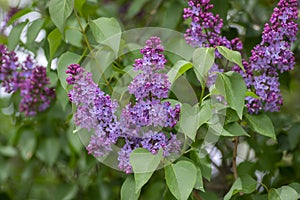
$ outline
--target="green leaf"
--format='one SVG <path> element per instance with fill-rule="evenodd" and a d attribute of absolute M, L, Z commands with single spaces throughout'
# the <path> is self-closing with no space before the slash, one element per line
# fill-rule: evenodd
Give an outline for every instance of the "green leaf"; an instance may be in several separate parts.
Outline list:
<path fill-rule="evenodd" d="M 216 80 L 216 88 L 220 94 L 224 96 L 229 106 L 236 111 L 240 119 L 242 119 L 245 101 L 245 95 L 247 90 L 246 85 L 243 78 L 239 73 L 234 72 L 230 71 L 232 72 L 220 73 Z"/>
<path fill-rule="evenodd" d="M 66 81 L 67 75 L 65 71 L 67 70 L 67 68 L 70 64 L 77 63 L 78 63 L 81 57 L 80 55 L 71 52 L 67 52 L 63 54 L 62 54 L 58 61 L 57 68 L 58 77 L 63 88 L 66 89 L 67 87 L 67 83 Z"/>
<path fill-rule="evenodd" d="M 197 77 L 201 84 L 205 84 L 207 77 L 208 77 L 208 73 L 210 69 L 214 63 L 215 59 L 215 49 L 213 48 L 197 48 L 193 53 L 193 60 L 194 70 Z"/>
<path fill-rule="evenodd" d="M 193 163 L 185 160 L 181 160 L 174 164 L 171 164 L 165 167 L 165 177 L 167 185 L 171 192 L 176 198 L 180 200 L 184 200 L 188 199 L 189 196 L 192 191 L 194 186 L 196 182 L 197 170 Z"/>
<path fill-rule="evenodd" d="M 172 85 L 180 76 L 193 67 L 192 63 L 188 62 L 184 60 L 180 60 L 175 63 L 175 64 L 168 73 L 167 76 L 168 76 L 168 80 L 169 80 Z"/>
<path fill-rule="evenodd" d="M 7 26 L 11 25 L 13 23 L 18 19 L 23 16 L 31 12 L 32 10 L 32 9 L 28 7 L 23 9 L 22 9 L 13 15 L 9 20 L 7 24 Z"/>
<path fill-rule="evenodd" d="M 57 28 L 55 29 L 48 35 L 47 39 L 49 44 L 50 54 L 50 58 L 52 59 L 55 55 L 56 52 L 60 45 L 62 41 L 62 36 L 58 29 Z"/>
<path fill-rule="evenodd" d="M 294 200 L 298 199 L 298 194 L 296 190 L 289 186 L 282 186 L 281 188 L 275 189 L 273 188 L 269 190 L 268 195 L 268 199 L 271 200 Z"/>
<path fill-rule="evenodd" d="M 140 193 L 140 191 L 136 192 L 135 191 L 136 185 L 134 179 L 132 175 L 128 175 L 121 188 L 121 200 L 138 200 Z"/>
<path fill-rule="evenodd" d="M 197 167 L 197 171 L 196 182 L 194 186 L 194 189 L 203 191 L 203 192 L 205 191 L 203 185 L 202 173 L 200 167 Z"/>
<path fill-rule="evenodd" d="M 246 121 L 249 125 L 252 130 L 262 135 L 273 138 L 275 140 L 276 140 L 276 136 L 275 132 L 274 127 L 271 120 L 270 119 L 267 115 L 262 113 L 258 115 L 253 115 L 246 113 L 244 116 Z"/>
<path fill-rule="evenodd" d="M 42 28 L 45 21 L 45 19 L 41 18 L 39 19 L 38 19 L 32 22 L 28 28 L 26 36 L 27 36 L 26 44 L 30 44 L 35 41 L 35 40 Z"/>
<path fill-rule="evenodd" d="M 55 162 L 59 154 L 60 150 L 60 143 L 58 138 L 56 138 L 52 137 L 54 138 L 49 138 L 43 139 L 39 146 L 37 151 L 36 154 L 38 158 L 42 161 L 44 161 L 47 165 L 51 167 Z"/>
<path fill-rule="evenodd" d="M 228 60 L 236 64 L 244 71 L 245 71 L 244 67 L 242 63 L 242 59 L 241 55 L 238 51 L 234 51 L 227 48 L 223 46 L 217 46 L 217 48 L 218 52 L 222 55 Z"/>
<path fill-rule="evenodd" d="M 20 136 L 18 144 L 18 147 L 20 150 L 21 155 L 24 160 L 30 160 L 34 153 L 34 151 L 36 147 L 36 138 L 35 133 L 31 130 L 26 129 L 21 131 L 20 132 L 21 136 Z"/>
<path fill-rule="evenodd" d="M 4 156 L 10 157 L 14 157 L 17 156 L 18 152 L 13 146 L 0 146 L 0 154 Z"/>
<path fill-rule="evenodd" d="M 9 34 L 8 39 L 8 49 L 11 51 L 15 49 L 15 48 L 18 44 L 20 40 L 20 36 L 24 28 L 28 22 L 29 21 L 25 21 L 25 22 L 20 23 L 13 27 Z"/>
<path fill-rule="evenodd" d="M 300 198 L 300 183 L 297 183 L 295 182 L 288 185 L 293 188 L 298 194 L 297 200 L 298 199 Z"/>
<path fill-rule="evenodd" d="M 206 157 L 202 157 L 201 158 L 200 153 L 198 150 L 194 149 L 194 150 L 190 152 L 191 159 L 195 162 L 196 166 L 200 168 L 202 176 L 206 179 L 209 180 L 211 179 L 212 171 L 210 159 L 208 155 L 204 156 Z"/>
<path fill-rule="evenodd" d="M 237 178 L 230 189 L 228 193 L 225 195 L 224 200 L 229 200 L 231 197 L 239 192 L 242 192 L 246 194 L 249 194 L 255 191 L 256 189 L 257 181 L 256 181 L 249 175 L 244 175 L 242 176 Z"/>
<path fill-rule="evenodd" d="M 74 199 L 75 198 L 79 188 L 78 187 L 77 185 L 70 185 L 64 184 L 60 184 L 57 188 L 57 189 L 55 193 L 55 199 L 68 200 Z"/>
<path fill-rule="evenodd" d="M 194 140 L 197 133 L 197 131 L 200 125 L 199 122 L 198 106 L 196 104 L 193 108 L 191 105 L 185 103 L 181 105 L 180 120 L 180 130 L 191 139 Z"/>
<path fill-rule="evenodd" d="M 224 132 L 222 132 L 222 136 L 249 136 L 247 133 L 242 127 L 239 123 L 235 122 L 228 124 L 224 127 L 226 131 Z"/>
<path fill-rule="evenodd" d="M 130 157 L 130 163 L 132 167 L 134 174 L 135 181 L 136 185 L 136 190 L 134 191 L 138 192 L 143 186 L 149 180 L 153 173 L 157 168 L 162 158 L 163 152 L 161 148 L 155 155 L 154 155 L 147 150 L 143 148 L 138 148 L 131 152 Z"/>
<path fill-rule="evenodd" d="M 208 122 L 212 117 L 212 112 L 213 114 L 211 102 L 209 101 L 203 101 L 200 110 L 198 113 L 199 117 L 198 115 L 199 121 L 199 127 Z"/>
<path fill-rule="evenodd" d="M 82 12 L 82 8 L 83 4 L 87 1 L 85 0 L 75 0 L 74 5 L 75 9 L 81 14 L 79 15 L 83 15 Z"/>
<path fill-rule="evenodd" d="M 120 45 L 121 37 L 121 29 L 120 25 L 116 19 L 114 18 L 100 17 L 100 18 L 93 20 L 89 21 L 89 24 L 93 35 L 95 39 L 98 43 L 105 44 L 112 49 L 116 57 L 118 54 Z"/>
<path fill-rule="evenodd" d="M 64 37 L 64 29 L 66 22 L 67 19 L 71 14 L 73 10 L 74 2 L 74 0 L 50 0 L 49 7 L 50 18 L 51 18 L 53 22 L 59 30 Z"/>
<path fill-rule="evenodd" d="M 139 13 L 144 5 L 148 2 L 150 1 L 148 0 L 134 0 L 130 5 L 130 6 L 127 12 L 126 13 L 125 19 L 130 19 Z"/>

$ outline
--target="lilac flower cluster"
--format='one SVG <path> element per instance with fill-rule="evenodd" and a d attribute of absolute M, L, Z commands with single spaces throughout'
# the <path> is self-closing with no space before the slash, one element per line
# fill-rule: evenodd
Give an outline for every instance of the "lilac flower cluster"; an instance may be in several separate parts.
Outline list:
<path fill-rule="evenodd" d="M 78 64 L 71 64 L 66 72 L 70 75 L 67 79 L 68 84 L 73 85 L 73 89 L 69 93 L 69 97 L 70 101 L 76 105 L 77 109 L 74 118 L 75 125 L 89 130 L 93 129 L 94 133 L 91 138 L 89 144 L 86 148 L 90 154 L 92 154 L 97 157 L 105 155 L 112 150 L 111 145 L 116 143 L 117 139 L 120 135 L 120 131 L 118 122 L 115 114 L 117 107 L 117 101 L 112 101 L 109 95 L 105 95 L 92 80 L 92 74 L 83 70 Z"/>
<path fill-rule="evenodd" d="M 20 63 L 14 51 L 8 51 L 4 45 L 0 45 L 0 84 L 4 87 L 6 92 L 11 93 L 20 90 L 20 95 L 22 98 L 19 105 L 19 111 L 24 113 L 27 116 L 33 116 L 40 112 L 44 111 L 50 106 L 51 102 L 55 97 L 54 89 L 47 86 L 50 82 L 46 75 L 46 69 L 41 66 L 37 66 L 33 61 L 29 55 L 23 63 Z"/>
<path fill-rule="evenodd" d="M 271 17 L 270 22 L 265 25 L 261 43 L 254 47 L 249 62 L 243 60 L 245 71 L 242 71 L 238 66 L 234 66 L 232 70 L 239 72 L 244 78 L 247 86 L 249 90 L 253 90 L 261 98 L 246 97 L 248 111 L 251 113 L 257 113 L 261 110 L 274 112 L 279 110 L 283 102 L 279 87 L 279 81 L 278 74 L 293 69 L 295 63 L 295 59 L 291 50 L 291 45 L 296 39 L 296 35 L 298 28 L 296 21 L 298 18 L 297 0 L 280 0 Z M 184 9 L 184 19 L 192 18 L 192 22 L 186 32 L 185 36 L 187 43 L 195 47 L 214 47 L 219 45 L 234 50 L 241 51 L 242 47 L 241 41 L 236 38 L 230 41 L 220 35 L 220 30 L 223 24 L 222 19 L 217 15 L 212 14 L 209 10 L 214 6 L 209 4 L 210 0 L 189 0 L 189 8 Z M 207 86 L 210 87 L 215 81 L 216 77 L 215 72 L 222 72 L 219 66 L 214 63 L 208 74 Z M 217 51 L 215 56 L 220 57 Z"/>
<path fill-rule="evenodd" d="M 257 113 L 261 110 L 273 112 L 278 111 L 283 102 L 279 87 L 280 83 L 279 82 L 278 73 L 282 73 L 293 69 L 295 64 L 295 59 L 291 50 L 291 45 L 296 39 L 296 34 L 298 30 L 298 26 L 296 22 L 298 18 L 298 7 L 297 0 L 280 0 L 271 17 L 269 23 L 266 23 L 264 29 L 261 43 L 255 46 L 253 50 L 251 51 L 250 64 L 252 72 L 257 75 L 252 79 L 252 87 L 260 98 L 259 100 L 255 99 L 249 97 L 247 105 L 249 109 L 250 113 Z"/>
<path fill-rule="evenodd" d="M 213 7 L 209 0 L 191 0 L 187 3 L 189 7 L 184 9 L 183 18 L 186 20 L 190 18 L 191 20 L 190 27 L 186 30 L 185 37 L 187 43 L 194 47 L 209 47 L 224 46 L 230 49 L 234 50 L 241 51 L 243 47 L 242 43 L 239 38 L 235 38 L 230 41 L 226 37 L 221 35 L 221 29 L 223 26 L 223 21 L 219 15 L 215 15 L 210 11 Z M 216 78 L 216 72 L 221 72 L 225 70 L 222 69 L 215 63 L 212 67 L 208 73 L 208 79 L 206 84 L 209 88 L 215 82 Z M 221 59 L 221 56 L 216 49 L 216 56 Z"/>
<path fill-rule="evenodd" d="M 166 158 L 172 154 L 180 152 L 181 142 L 177 139 L 176 134 L 170 133 L 168 137 L 162 130 L 164 128 L 173 128 L 179 120 L 180 110 L 180 106 L 176 105 L 174 109 L 169 102 L 161 102 L 161 98 L 167 98 L 170 87 L 170 84 L 165 74 L 159 73 L 164 67 L 166 60 L 162 53 L 164 49 L 161 45 L 160 39 L 156 37 L 152 37 L 146 41 L 146 46 L 141 51 L 143 58 L 135 60 L 134 69 L 140 72 L 133 80 L 128 87 L 129 93 L 135 96 L 135 102 L 127 104 L 123 109 L 119 121 L 116 116 L 117 103 L 111 99 L 109 95 L 105 95 L 92 80 L 92 74 L 83 70 L 78 64 L 71 64 L 66 72 L 69 76 L 66 81 L 74 87 L 69 93 L 70 101 L 76 105 L 77 109 L 74 118 L 75 124 L 81 128 L 85 128 L 89 130 L 95 130 L 90 139 L 87 149 L 89 153 L 97 157 L 107 155 L 112 149 L 112 145 L 119 141 L 123 141 L 123 145 L 118 153 L 118 168 L 128 173 L 132 173 L 132 168 L 129 161 L 130 153 L 135 149 L 141 147 L 150 151 L 151 153 L 156 154 L 159 149 L 163 149 L 163 154 Z"/>
<path fill-rule="evenodd" d="M 21 10 L 20 8 L 16 7 L 10 7 L 8 11 L 5 16 L 3 25 L 2 26 L 0 30 L 0 33 L 4 33 L 5 30 L 9 21 L 13 16 L 14 15 L 19 11 Z M 15 23 L 14 24 L 15 26 Z"/>
<path fill-rule="evenodd" d="M 185 37 L 187 43 L 195 47 L 207 47 L 224 46 L 231 49 L 238 50 L 242 50 L 242 44 L 240 40 L 236 38 L 230 41 L 225 37 L 221 35 L 221 29 L 223 26 L 223 21 L 218 14 L 216 15 L 208 11 L 214 7 L 210 4 L 210 0 L 190 0 L 188 3 L 189 7 L 184 9 L 183 17 L 186 21 L 189 17 L 191 20 L 190 27 L 186 30 Z"/>

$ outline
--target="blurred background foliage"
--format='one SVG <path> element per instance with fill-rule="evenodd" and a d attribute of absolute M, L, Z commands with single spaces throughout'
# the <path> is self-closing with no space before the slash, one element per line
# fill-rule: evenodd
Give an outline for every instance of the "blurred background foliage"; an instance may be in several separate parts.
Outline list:
<path fill-rule="evenodd" d="M 27 23 L 31 25 L 35 22 L 36 27 L 27 32 L 27 41 L 22 40 L 20 35 L 10 36 L 16 41 L 12 44 L 7 33 L 3 32 L 0 36 L 0 42 L 7 45 L 12 49 L 16 48 L 25 52 L 31 52 L 37 56 L 42 49 L 48 64 L 48 73 L 52 86 L 56 87 L 57 99 L 46 112 L 40 113 L 35 117 L 27 118 L 14 109 L 18 103 L 18 94 L 8 95 L 1 92 L 0 104 L 1 108 L 0 117 L 0 199 L 97 199 L 106 200 L 119 199 L 121 186 L 127 175 L 121 172 L 111 169 L 100 163 L 92 156 L 87 154 L 77 135 L 73 133 L 74 125 L 72 121 L 72 108 L 67 99 L 67 95 L 57 78 L 57 71 L 50 68 L 64 52 L 70 51 L 80 55 L 86 55 L 88 51 L 85 36 L 92 45 L 96 43 L 90 30 L 84 28 L 88 21 L 101 17 L 114 17 L 119 21 L 124 30 L 142 27 L 164 27 L 184 33 L 187 26 L 182 17 L 183 8 L 187 6 L 187 1 L 179 0 L 83 0 L 75 0 L 76 13 L 72 13 L 66 24 L 64 36 L 59 33 L 49 15 L 49 1 L 43 0 L 34 0 L 12 5 L 22 10 L 13 16 L 12 24 L 16 24 L 20 17 L 24 20 L 29 13 L 36 12 L 42 21 L 38 23 L 29 17 Z M 249 130 L 250 137 L 241 137 L 238 154 L 238 175 L 248 174 L 262 183 L 255 192 L 241 197 L 237 194 L 231 199 L 267 199 L 267 193 L 266 188 L 277 188 L 295 182 L 300 182 L 300 86 L 300 70 L 299 66 L 300 54 L 300 38 L 293 46 L 296 59 L 295 71 L 283 74 L 280 80 L 284 99 L 284 105 L 279 113 L 268 114 L 272 119 L 277 135 L 277 142 L 263 136 L 254 134 Z M 261 39 L 261 35 L 264 25 L 268 20 L 277 1 L 273 0 L 211 0 L 215 6 L 212 12 L 220 14 L 224 21 L 223 34 L 229 38 L 240 37 L 244 44 L 244 54 L 249 55 L 251 50 Z M 204 180 L 204 187 L 206 192 L 195 192 L 192 199 L 207 199 L 211 200 L 220 198 L 226 194 L 234 181 L 232 169 L 232 154 L 234 146 L 233 141 L 227 138 L 221 138 L 209 158 L 202 162 L 207 164 L 206 173 L 211 174 L 210 161 L 212 168 L 212 175 L 211 180 Z M 175 199 L 168 190 L 163 179 L 163 171 L 156 172 L 147 185 L 143 188 L 140 199 Z M 8 8 L 4 0 L 0 1 L 2 21 Z M 39 41 L 34 39 L 42 29 L 43 35 Z M 76 17 L 80 18 L 82 27 L 76 22 Z M 300 185 L 294 184 L 299 193 Z M 186 76 L 191 79 L 192 75 L 187 72 Z M 28 39 L 32 34 L 36 34 L 32 39 Z M 195 83 L 195 89 L 199 86 Z"/>

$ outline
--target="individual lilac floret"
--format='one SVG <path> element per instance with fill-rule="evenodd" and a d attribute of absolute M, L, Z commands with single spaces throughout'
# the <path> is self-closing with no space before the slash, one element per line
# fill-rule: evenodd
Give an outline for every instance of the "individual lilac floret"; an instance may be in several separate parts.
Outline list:
<path fill-rule="evenodd" d="M 92 81 L 92 74 L 83 70 L 78 64 L 71 64 L 66 72 L 70 76 L 65 80 L 71 85 L 73 85 L 73 89 L 69 93 L 70 101 L 76 105 L 77 109 L 75 114 L 74 119 L 75 124 L 81 128 L 85 128 L 89 131 L 93 129 L 94 133 L 91 137 L 88 145 L 86 148 L 90 154 L 92 154 L 97 157 L 105 155 L 112 150 L 111 145 L 115 143 L 120 134 L 120 128 L 115 114 L 117 106 L 117 101 L 112 101 L 109 95 L 105 95 L 96 84 Z"/>
<path fill-rule="evenodd" d="M 271 17 L 270 21 L 265 25 L 261 43 L 255 46 L 250 57 L 250 64 L 252 72 L 259 75 L 253 78 L 253 85 L 252 87 L 260 98 L 253 104 L 253 98 L 247 104 L 255 106 L 249 108 L 250 113 L 257 113 L 261 110 L 273 112 L 278 111 L 283 102 L 279 87 L 280 85 L 278 76 L 278 72 L 282 73 L 293 69 L 295 64 L 295 59 L 291 47 L 292 43 L 296 40 L 296 34 L 298 30 L 298 27 L 296 22 L 298 18 L 298 5 L 296 0 L 280 0 Z M 261 103 L 257 104 L 259 100 Z"/>

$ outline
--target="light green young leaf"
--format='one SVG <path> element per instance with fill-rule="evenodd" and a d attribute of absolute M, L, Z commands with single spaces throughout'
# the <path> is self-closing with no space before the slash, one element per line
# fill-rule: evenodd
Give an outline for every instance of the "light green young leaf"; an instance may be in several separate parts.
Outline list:
<path fill-rule="evenodd" d="M 121 200 L 138 200 L 138 199 L 140 195 L 140 191 L 136 192 L 135 191 L 136 186 L 135 185 L 135 181 L 133 177 L 133 175 L 128 175 L 121 188 Z"/>
<path fill-rule="evenodd" d="M 27 44 L 31 44 L 35 40 L 42 28 L 45 21 L 45 19 L 41 18 L 39 19 L 38 19 L 32 22 L 28 28 L 26 36 L 27 36 L 26 44 L 27 42 Z"/>
<path fill-rule="evenodd" d="M 194 187 L 196 182 L 197 170 L 195 166 L 192 162 L 184 160 L 183 160 L 173 164 L 171 164 L 165 167 L 165 177 L 167 185 L 173 195 L 179 200 L 187 200 Z"/>
<path fill-rule="evenodd" d="M 57 68 L 58 77 L 63 88 L 66 89 L 67 87 L 67 83 L 66 81 L 67 75 L 65 71 L 67 70 L 67 68 L 70 64 L 77 63 L 78 63 L 81 57 L 80 55 L 71 52 L 67 52 L 63 54 L 62 54 L 58 61 Z"/>
<path fill-rule="evenodd" d="M 8 49 L 11 51 L 15 49 L 15 48 L 18 44 L 20 40 L 20 36 L 24 28 L 28 22 L 29 21 L 27 21 L 20 23 L 13 27 L 9 34 L 8 39 Z"/>
<path fill-rule="evenodd" d="M 163 153 L 162 149 L 159 150 L 157 154 L 154 155 L 147 150 L 143 148 L 138 148 L 131 152 L 130 157 L 130 163 L 132 167 L 134 174 L 135 181 L 136 185 L 136 190 L 134 191 L 138 192 L 143 186 L 151 177 L 153 173 L 157 168 L 162 158 Z"/>
<path fill-rule="evenodd" d="M 281 188 L 275 189 L 273 188 L 269 190 L 268 195 L 268 200 L 294 200 L 298 199 L 298 194 L 296 190 L 289 186 L 282 186 Z"/>
<path fill-rule="evenodd" d="M 114 18 L 101 17 L 99 18 L 94 20 L 90 20 L 89 23 L 92 33 L 95 39 L 98 43 L 104 44 L 111 48 L 116 56 L 118 55 L 121 39 L 121 29 L 120 25 L 116 19 Z"/>
<path fill-rule="evenodd" d="M 231 123 L 228 124 L 224 126 L 226 127 L 224 127 L 226 131 L 224 132 L 222 132 L 222 136 L 249 136 L 248 134 L 239 123 L 235 122 Z"/>
<path fill-rule="evenodd" d="M 246 91 L 247 91 L 246 85 L 244 80 L 242 76 L 239 74 L 235 72 L 230 71 L 225 73 L 220 73 L 216 80 L 216 81 L 215 85 L 218 92 L 225 97 L 225 99 L 230 107 L 236 111 L 240 119 L 242 119 L 243 112 L 244 108 Z"/>
<path fill-rule="evenodd" d="M 208 72 L 212 66 L 215 60 L 215 49 L 213 48 L 197 48 L 193 53 L 193 60 L 194 70 L 197 77 L 201 84 L 205 84 L 206 80 L 208 76 Z"/>
<path fill-rule="evenodd" d="M 199 122 L 199 116 L 198 111 L 199 109 L 197 105 L 193 106 L 185 103 L 181 105 L 180 120 L 180 131 L 181 131 L 191 139 L 194 140 L 197 133 L 197 131 L 200 125 Z"/>
<path fill-rule="evenodd" d="M 294 183 L 289 184 L 289 186 L 293 188 L 298 194 L 297 200 L 298 199 L 300 198 L 300 183 L 292 182 Z"/>
<path fill-rule="evenodd" d="M 180 60 L 175 63 L 175 64 L 168 73 L 167 76 L 168 76 L 168 80 L 169 80 L 172 85 L 177 79 L 178 78 L 187 71 L 193 67 L 192 63 L 188 62 L 184 60 Z"/>
<path fill-rule="evenodd" d="M 64 30 L 67 18 L 70 16 L 73 10 L 74 4 L 74 0 L 50 0 L 49 7 L 50 18 L 51 18 L 53 22 L 57 27 L 63 36 L 64 36 Z"/>
<path fill-rule="evenodd" d="M 223 46 L 217 46 L 217 48 L 218 52 L 222 55 L 228 60 L 236 64 L 244 71 L 245 71 L 243 64 L 242 65 L 242 60 L 241 55 L 238 51 L 234 51 L 227 48 Z"/>
<path fill-rule="evenodd" d="M 48 35 L 47 39 L 49 44 L 50 54 L 50 58 L 51 60 L 54 56 L 62 41 L 62 36 L 58 29 L 57 28 L 55 29 Z"/>
<path fill-rule="evenodd" d="M 239 192 L 244 192 L 242 193 L 248 194 L 254 192 L 256 188 L 257 182 L 249 175 L 244 175 L 242 176 L 237 178 L 230 189 L 228 193 L 225 195 L 224 200 L 229 200 L 231 197 Z"/>
<path fill-rule="evenodd" d="M 271 120 L 267 115 L 262 113 L 258 115 L 253 115 L 246 113 L 244 116 L 246 121 L 249 125 L 252 130 L 262 135 L 273 138 L 275 140 L 276 140 L 276 136 L 273 124 Z"/>

